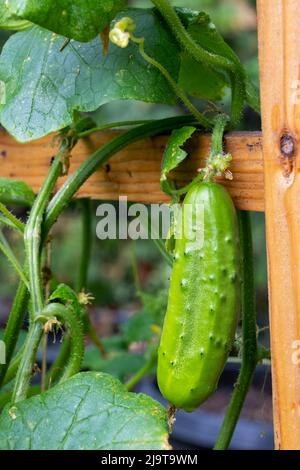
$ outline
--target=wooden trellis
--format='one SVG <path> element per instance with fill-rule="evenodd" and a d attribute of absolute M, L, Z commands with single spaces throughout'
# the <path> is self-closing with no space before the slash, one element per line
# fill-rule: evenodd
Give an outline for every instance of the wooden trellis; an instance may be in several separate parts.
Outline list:
<path fill-rule="evenodd" d="M 232 195 L 237 207 L 241 209 L 266 212 L 269 276 L 269 285 L 275 439 L 276 449 L 300 449 L 300 357 L 295 354 L 300 335 L 300 152 L 300 14 L 300 0 L 257 0 L 263 133 L 236 133 L 226 136 L 226 149 L 233 154 L 232 170 L 234 177 L 233 181 L 223 181 Z M 120 195 L 127 195 L 129 200 L 144 202 L 163 202 L 167 199 L 161 192 L 159 186 L 160 161 L 167 137 L 156 137 L 130 146 L 111 159 L 108 164 L 93 175 L 78 193 L 78 197 L 115 200 Z M 3 131 L 0 135 L 0 176 L 22 179 L 38 190 L 44 178 L 55 150 L 51 138 L 24 145 L 18 144 Z M 183 184 L 191 180 L 198 168 L 202 166 L 209 147 L 209 136 L 198 136 L 190 142 L 190 158 L 173 174 L 176 181 Z M 93 151 L 113 137 L 112 131 L 98 134 L 79 143 L 73 152 L 71 172 Z"/>

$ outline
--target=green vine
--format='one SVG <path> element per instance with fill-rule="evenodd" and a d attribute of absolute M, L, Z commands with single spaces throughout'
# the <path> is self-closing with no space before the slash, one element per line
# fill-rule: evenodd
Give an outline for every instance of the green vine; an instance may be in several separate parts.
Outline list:
<path fill-rule="evenodd" d="M 159 11 L 167 23 L 183 50 L 187 51 L 192 58 L 201 63 L 205 63 L 221 69 L 228 72 L 230 78 L 232 90 L 232 102 L 230 128 L 235 128 L 238 124 L 240 120 L 246 96 L 246 75 L 244 70 L 237 59 L 234 61 L 206 50 L 198 44 L 194 40 L 183 25 L 176 11 L 169 2 L 168 0 L 152 0 L 152 2 Z"/>
<path fill-rule="evenodd" d="M 239 211 L 239 223 L 243 257 L 242 264 L 243 287 L 242 290 L 242 327 L 243 335 L 242 358 L 242 363 L 237 383 L 236 384 L 218 437 L 214 449 L 217 450 L 226 450 L 229 445 L 238 420 L 252 380 L 257 364 L 261 359 L 258 353 L 256 316 L 255 301 L 254 269 L 251 223 L 250 214 L 247 212 Z"/>
<path fill-rule="evenodd" d="M 25 228 L 25 224 L 24 224 L 9 211 L 4 204 L 0 202 L 0 211 L 4 216 L 4 218 L 0 220 L 2 221 L 7 225 L 21 232 L 22 233 L 24 233 Z"/>
<path fill-rule="evenodd" d="M 3 340 L 6 346 L 6 363 L 0 365 L 0 386 L 2 385 L 3 381 L 13 355 L 15 348 L 19 335 L 20 329 L 22 328 L 27 311 L 27 309 L 29 298 L 29 292 L 26 286 L 23 282 L 20 282 L 17 291 L 10 313 L 6 327 L 4 333 Z"/>
<path fill-rule="evenodd" d="M 59 320 L 68 325 L 70 340 L 70 347 L 69 360 L 61 377 L 60 383 L 80 371 L 81 364 L 83 359 L 84 349 L 83 326 L 72 308 L 56 302 L 52 302 L 47 305 L 36 319 L 36 321 L 42 322 L 44 329 L 49 325 L 49 329 L 56 325 L 60 327 Z"/>
<path fill-rule="evenodd" d="M 31 211 L 24 233 L 25 246 L 28 263 L 28 272 L 30 287 L 32 306 L 34 317 L 40 313 L 44 306 L 43 286 L 41 276 L 41 262 L 40 258 L 41 238 L 41 229 L 44 213 L 58 178 L 62 173 L 62 158 L 63 154 L 61 151 L 52 162 L 48 176 L 43 186 L 41 191 L 36 199 Z"/>

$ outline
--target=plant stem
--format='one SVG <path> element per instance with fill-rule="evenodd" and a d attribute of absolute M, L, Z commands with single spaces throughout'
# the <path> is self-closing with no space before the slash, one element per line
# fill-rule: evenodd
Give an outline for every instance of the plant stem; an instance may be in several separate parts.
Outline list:
<path fill-rule="evenodd" d="M 172 267 L 173 265 L 173 261 L 172 257 L 168 251 L 166 250 L 165 243 L 160 239 L 152 239 L 153 243 L 154 243 L 161 254 L 169 266 Z"/>
<path fill-rule="evenodd" d="M 16 217 L 8 210 L 4 204 L 0 202 L 0 212 L 6 216 L 10 223 L 10 227 L 12 227 L 16 229 L 22 233 L 24 233 L 25 227 L 25 225 Z"/>
<path fill-rule="evenodd" d="M 168 118 L 151 122 L 132 129 L 114 138 L 95 152 L 71 175 L 68 178 L 50 202 L 46 211 L 46 217 L 43 229 L 44 230 L 43 237 L 45 237 L 63 210 L 70 201 L 74 195 L 86 180 L 102 165 L 113 155 L 128 145 L 137 141 L 163 133 L 180 127 L 184 125 L 195 123 L 195 119 L 190 116 L 177 116 L 179 117 Z"/>
<path fill-rule="evenodd" d="M 61 319 L 63 322 L 68 324 L 71 337 L 70 354 L 70 358 L 60 380 L 61 381 L 65 380 L 79 371 L 80 369 L 84 352 L 84 343 L 82 327 L 76 315 L 70 307 L 68 308 L 61 304 L 57 303 L 49 303 L 42 311 L 31 323 L 25 344 L 21 360 L 16 376 L 15 383 L 12 395 L 12 404 L 22 400 L 26 398 L 36 355 L 44 329 L 44 324 L 48 321 L 52 320 L 54 325 L 57 324 L 57 319 Z"/>
<path fill-rule="evenodd" d="M 44 285 L 45 291 L 45 298 L 47 302 L 50 295 L 50 286 L 51 274 L 49 277 L 49 273 L 51 273 L 51 258 L 52 252 L 51 237 L 48 237 L 47 242 L 45 248 L 45 253 L 46 257 L 45 261 L 46 277 L 44 280 L 45 286 Z M 47 361 L 48 337 L 48 333 L 45 332 L 43 336 L 42 343 L 42 356 L 41 379 L 41 390 L 42 392 L 46 390 Z"/>
<path fill-rule="evenodd" d="M 24 235 L 26 252 L 28 263 L 28 269 L 32 306 L 34 316 L 38 315 L 42 310 L 44 306 L 44 299 L 41 275 L 41 261 L 40 257 L 41 237 L 41 226 L 45 210 L 56 182 L 62 171 L 61 153 L 59 153 L 52 163 L 50 170 L 41 190 L 34 203 L 27 223 Z"/>
<path fill-rule="evenodd" d="M 90 262 L 92 245 L 92 225 L 91 208 L 92 208 L 90 199 L 84 199 L 80 200 L 80 204 L 82 211 L 82 226 L 81 243 L 80 256 L 78 278 L 77 277 L 76 290 L 77 292 L 81 292 L 82 290 L 87 288 L 88 270 Z"/>
<path fill-rule="evenodd" d="M 177 13 L 168 0 L 152 0 L 152 2 L 157 8 L 167 23 L 183 50 L 188 52 L 188 54 L 198 62 L 208 64 L 214 67 L 218 67 L 228 72 L 232 87 L 232 99 L 231 120 L 230 127 L 235 128 L 240 119 L 241 114 L 246 94 L 245 87 L 246 79 L 246 75 L 242 66 L 239 62 L 238 58 L 232 54 L 232 59 L 222 56 L 216 54 L 206 50 L 195 41 L 183 25 Z"/>
<path fill-rule="evenodd" d="M 40 314 L 44 306 L 44 301 L 43 288 L 41 274 L 41 228 L 45 210 L 57 180 L 62 173 L 63 165 L 63 158 L 67 156 L 70 150 L 71 144 L 75 144 L 75 139 L 64 139 L 61 144 L 60 151 L 53 161 L 48 174 L 40 192 L 36 198 L 31 210 L 25 229 L 24 236 L 28 270 L 31 300 L 32 315 L 24 351 L 16 377 L 12 398 L 13 401 L 19 401 L 26 397 L 36 353 L 41 339 L 43 330 L 41 326 L 35 322 L 36 317 Z"/>
<path fill-rule="evenodd" d="M 50 385 L 55 384 L 64 371 L 66 364 L 70 355 L 70 338 L 66 335 L 63 342 L 58 355 L 51 367 L 47 373 L 45 379 L 45 390 L 49 388 Z M 23 355 L 24 353 L 24 347 L 23 345 L 16 355 L 12 360 L 8 369 L 7 370 L 5 377 L 3 381 L 3 385 L 5 385 L 12 381 L 15 377 Z M 42 387 L 39 387 L 39 391 L 41 391 Z"/>
<path fill-rule="evenodd" d="M 80 201 L 82 208 L 82 234 L 80 258 L 78 278 L 77 280 L 76 291 L 79 292 L 87 288 L 88 276 L 88 270 L 90 263 L 92 243 L 92 222 L 91 211 L 92 205 L 90 199 L 84 199 Z M 88 309 L 85 309 L 84 318 L 84 322 L 86 326 L 86 332 L 91 341 L 95 344 L 102 356 L 105 357 L 106 355 L 105 347 L 96 332 L 89 315 Z"/>
<path fill-rule="evenodd" d="M 13 380 L 17 372 L 22 356 L 24 352 L 24 345 L 23 345 L 12 359 L 8 368 L 7 369 L 3 382 L 3 385 L 5 385 Z"/>
<path fill-rule="evenodd" d="M 11 400 L 12 404 L 20 401 L 26 398 L 28 389 L 32 374 L 33 367 L 36 355 L 43 332 L 43 325 L 39 322 L 34 321 L 29 329 L 29 330 L 25 344 L 24 351 L 16 376 L 15 383 L 13 391 Z"/>
<path fill-rule="evenodd" d="M 151 372 L 156 362 L 157 358 L 157 349 L 155 349 L 152 353 L 150 357 L 144 366 L 140 369 L 127 381 L 125 385 L 126 385 L 127 390 L 130 391 L 136 386 L 139 381 Z"/>
<path fill-rule="evenodd" d="M 62 304 L 54 302 L 47 305 L 36 319 L 45 323 L 48 320 L 52 320 L 56 321 L 57 319 L 68 325 L 70 337 L 70 348 L 69 361 L 65 368 L 60 380 L 61 381 L 65 380 L 78 372 L 79 372 L 84 354 L 84 345 L 83 328 L 77 316 L 71 307 L 67 307 Z"/>
<path fill-rule="evenodd" d="M 226 70 L 233 71 L 235 70 L 235 65 L 228 59 L 222 56 L 217 55 L 204 49 L 195 41 L 184 27 L 180 20 L 180 19 L 173 7 L 168 0 L 152 0 L 153 3 L 159 11 L 167 23 L 183 50 L 185 50 L 197 61 L 219 67 Z"/>
<path fill-rule="evenodd" d="M 234 390 L 217 440 L 214 449 L 217 450 L 226 450 L 229 445 L 241 411 L 254 375 L 255 369 L 259 359 L 258 354 L 256 323 L 255 300 L 254 272 L 253 249 L 252 242 L 251 221 L 249 212 L 239 211 L 238 215 L 241 240 L 242 256 L 243 256 L 242 265 L 242 275 L 243 279 L 242 296 L 242 324 L 243 340 L 242 363 L 237 383 Z"/>
<path fill-rule="evenodd" d="M 188 192 L 194 185 L 203 181 L 203 173 L 201 173 L 195 177 L 190 183 L 183 187 L 177 190 L 176 191 L 176 195 L 181 196 L 182 196 Z"/>
<path fill-rule="evenodd" d="M 194 106 L 188 98 L 184 91 L 181 88 L 173 79 L 169 72 L 165 68 L 165 67 L 153 58 L 148 55 L 145 51 L 144 46 L 144 38 L 136 38 L 133 36 L 131 36 L 132 41 L 138 44 L 140 53 L 146 62 L 158 69 L 172 87 L 175 93 L 181 100 L 190 112 L 201 125 L 205 128 L 210 129 L 212 124 L 211 121 Z"/>
<path fill-rule="evenodd" d="M 89 338 L 94 344 L 103 358 L 107 358 L 107 352 L 104 345 L 101 340 L 98 336 L 97 332 L 94 327 L 88 314 L 86 314 L 87 326 L 88 327 L 87 331 L 87 335 Z"/>
<path fill-rule="evenodd" d="M 223 152 L 223 141 L 224 133 L 228 119 L 224 114 L 220 114 L 222 115 L 217 116 L 212 134 L 211 147 L 211 158 L 212 158 L 216 155 L 224 153 Z"/>
<path fill-rule="evenodd" d="M 13 355 L 19 334 L 20 329 L 22 328 L 27 310 L 27 308 L 29 297 L 29 293 L 24 283 L 20 281 L 14 301 L 7 324 L 4 333 L 3 340 L 5 344 L 6 348 L 6 364 L 0 364 L 0 386 L 2 385 L 5 375 Z"/>
<path fill-rule="evenodd" d="M 41 376 L 41 392 L 44 392 L 46 389 L 46 382 L 47 362 L 47 354 L 48 338 L 48 334 L 46 333 L 44 333 L 42 340 L 42 357 Z"/>
<path fill-rule="evenodd" d="M 127 121 L 122 121 L 104 124 L 87 130 L 79 133 L 77 138 L 82 138 L 87 137 L 96 132 L 104 131 L 104 130 L 121 127 L 130 126 L 136 126 L 141 124 L 145 124 L 154 121 L 152 120 L 131 120 Z"/>

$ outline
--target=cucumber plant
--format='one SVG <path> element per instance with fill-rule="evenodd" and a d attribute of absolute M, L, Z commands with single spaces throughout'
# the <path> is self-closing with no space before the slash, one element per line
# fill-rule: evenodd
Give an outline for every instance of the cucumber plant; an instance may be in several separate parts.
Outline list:
<path fill-rule="evenodd" d="M 56 131 L 60 146 L 37 197 L 22 183 L 0 179 L 0 224 L 7 230 L 15 230 L 23 240 L 25 261 L 23 265 L 17 258 L 2 231 L 0 248 L 20 277 L 20 282 L 3 335 L 6 348 L 6 363 L 0 365 L 0 407 L 0 449 L 32 448 L 55 449 L 69 448 L 92 449 L 168 449 L 168 415 L 164 407 L 149 397 L 129 392 L 141 378 L 155 370 L 163 307 L 154 296 L 138 293 L 145 309 L 118 339 L 118 354 L 113 355 L 106 341 L 98 338 L 89 318 L 87 306 L 94 298 L 86 292 L 91 242 L 91 217 L 89 201 L 82 204 L 83 218 L 82 249 L 76 286 L 53 286 L 45 273 L 51 278 L 51 266 L 49 254 L 53 225 L 87 179 L 116 153 L 136 141 L 164 133 L 172 133 L 163 158 L 161 188 L 178 204 L 186 193 L 183 205 L 203 204 L 206 227 L 203 247 L 194 254 L 188 252 L 186 239 L 177 240 L 172 236 L 167 250 L 158 242 L 165 259 L 173 268 L 168 308 L 158 354 L 158 380 L 161 391 L 172 405 L 191 411 L 199 406 L 214 390 L 229 353 L 238 319 L 242 275 L 243 360 L 238 389 L 233 395 L 216 448 L 224 448 L 228 446 L 256 365 L 266 353 L 257 348 L 251 253 L 248 243 L 250 228 L 242 216 L 240 226 L 242 256 L 234 206 L 225 190 L 212 180 L 219 172 L 230 178 L 230 156 L 223 153 L 222 142 L 224 132 L 237 127 L 246 103 L 259 113 L 259 97 L 236 54 L 224 40 L 207 14 L 194 10 L 173 7 L 168 0 L 152 0 L 152 8 L 130 8 L 125 0 L 57 1 L 0 0 L 0 28 L 13 32 L 4 44 L 0 58 L 0 120 L 3 127 L 20 142 L 29 142 Z M 134 100 L 175 106 L 179 102 L 186 110 L 187 114 L 157 120 L 112 122 L 99 127 L 87 114 L 114 100 Z M 196 131 L 212 132 L 212 148 L 205 168 L 191 184 L 184 188 L 177 188 L 168 175 L 188 155 L 183 145 Z M 77 142 L 100 130 L 123 126 L 130 128 L 98 149 L 72 174 L 68 174 L 69 162 Z M 41 383 L 32 384 L 37 352 L 49 332 L 62 327 L 65 331 L 63 343 L 53 366 L 47 371 L 43 369 Z M 130 354 L 126 348 L 142 339 L 147 344 L 145 356 L 137 369 L 129 366 L 129 381 L 124 372 L 116 374 L 123 384 L 108 372 Z M 80 372 L 83 363 L 85 334 L 94 342 L 100 364 L 98 372 Z M 11 203 L 29 207 L 27 221 L 21 221 L 10 211 Z M 23 347 L 16 348 L 26 317 L 29 325 Z M 231 106 L 225 108 L 221 102 L 227 89 L 231 91 Z M 78 408 L 88 416 L 78 433 Z M 53 196 L 58 180 L 63 174 L 67 179 Z M 65 419 L 57 421 L 57 401 Z M 112 406 L 110 417 L 103 421 L 103 411 Z M 197 230 L 192 217 L 188 222 L 195 237 Z M 47 271 L 42 269 L 42 260 L 47 257 Z M 114 436 L 107 438 L 107 429 L 114 429 Z M 191 75 L 191 69 L 197 70 L 197 82 Z M 73 406 L 63 409 L 68 399 Z M 202 100 L 192 100 L 191 95 Z"/>

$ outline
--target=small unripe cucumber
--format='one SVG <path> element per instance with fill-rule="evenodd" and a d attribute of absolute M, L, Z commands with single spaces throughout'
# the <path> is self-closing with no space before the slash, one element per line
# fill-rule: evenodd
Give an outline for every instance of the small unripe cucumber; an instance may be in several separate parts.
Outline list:
<path fill-rule="evenodd" d="M 161 340 L 158 353 L 158 364 L 157 377 L 160 390 L 163 396 L 173 405 L 189 412 L 194 410 L 208 398 L 215 390 L 232 346 L 240 312 L 241 270 L 240 247 L 237 217 L 234 205 L 228 193 L 221 185 L 210 181 L 192 185 L 183 202 L 183 210 L 182 225 L 190 224 L 195 238 L 198 230 L 204 230 L 204 237 L 202 247 L 191 249 L 191 234 L 187 239 L 184 235 L 176 240 L 174 255 L 174 264 L 171 279 L 167 312 L 164 322 Z M 195 211 L 197 207 L 202 209 L 203 217 L 203 227 L 195 222 Z M 195 209 L 186 213 L 184 207 L 189 204 Z"/>

